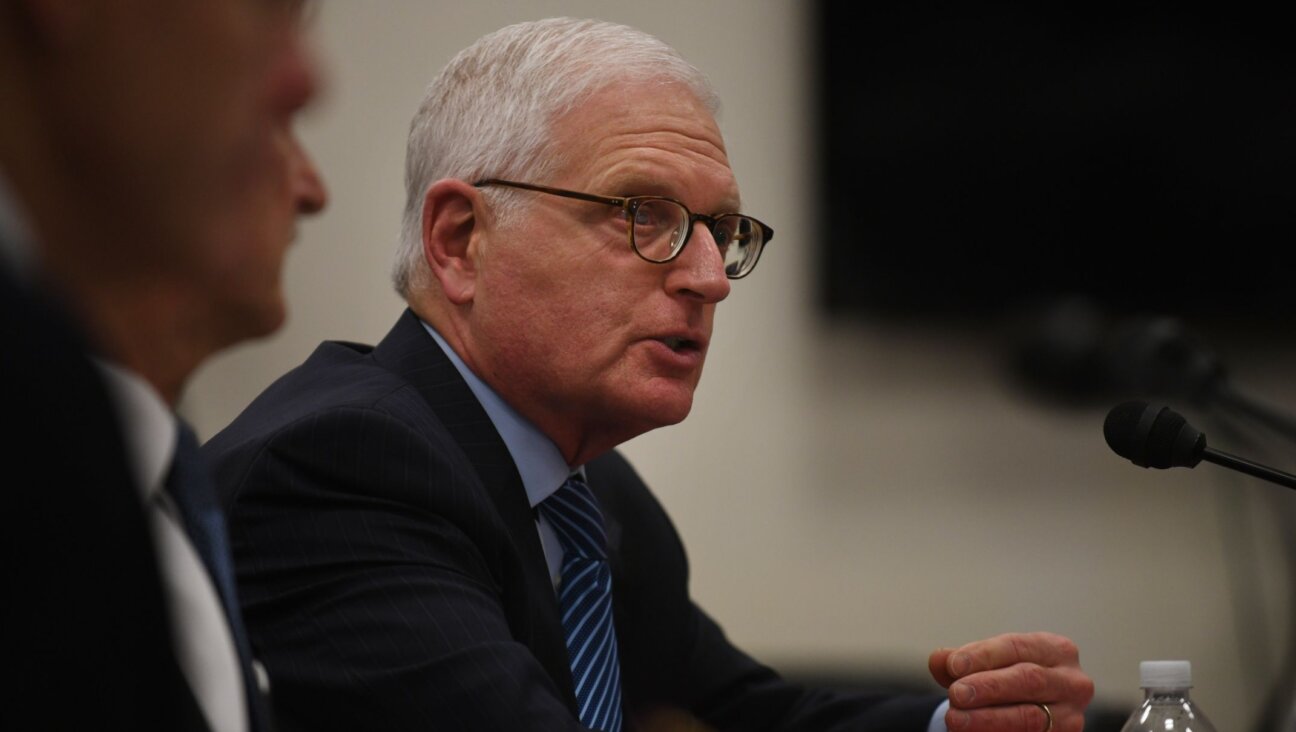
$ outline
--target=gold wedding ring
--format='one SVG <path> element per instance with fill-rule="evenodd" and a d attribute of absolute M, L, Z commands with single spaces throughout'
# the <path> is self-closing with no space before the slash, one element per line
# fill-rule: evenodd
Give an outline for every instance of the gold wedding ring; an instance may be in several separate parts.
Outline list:
<path fill-rule="evenodd" d="M 1046 725 L 1042 731 L 1043 732 L 1050 732 L 1053 726 L 1053 715 L 1048 705 L 1041 703 L 1035 703 L 1046 715 Z"/>

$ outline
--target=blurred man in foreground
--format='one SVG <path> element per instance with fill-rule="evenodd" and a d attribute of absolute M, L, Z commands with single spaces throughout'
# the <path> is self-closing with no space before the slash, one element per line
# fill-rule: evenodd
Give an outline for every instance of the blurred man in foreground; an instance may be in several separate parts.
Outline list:
<path fill-rule="evenodd" d="M 325 342 L 304 364 L 274 384 L 206 447 L 228 506 L 246 618 L 276 685 L 276 701 L 286 723 L 314 729 L 623 729 L 676 709 L 721 729 L 900 729 L 920 732 L 948 720 L 954 728 L 1077 732 L 1093 689 L 1069 640 L 1046 634 L 1004 636 L 931 655 L 932 674 L 951 691 L 948 715 L 938 699 L 854 695 L 800 688 L 743 654 L 689 598 L 684 548 L 660 505 L 614 448 L 637 434 L 685 419 L 705 360 L 716 304 L 754 267 L 773 231 L 745 213 L 714 116 L 719 102 L 703 76 L 663 43 L 632 29 L 599 22 L 558 19 L 505 27 L 459 54 L 432 84 L 410 129 L 404 233 L 394 279 L 410 308 L 377 347 Z"/>
<path fill-rule="evenodd" d="M 299 38 L 297 3 L 286 0 L 6 0 L 0 4 L 0 84 L 5 112 L 0 117 L 0 332 L 7 346 L 0 362 L 6 461 L 11 477 L 5 505 L 4 655 L 14 670 L 0 706 L 0 728 L 265 730 L 269 721 L 234 595 L 224 526 L 191 436 L 171 412 L 186 379 L 205 358 L 227 345 L 274 330 L 284 317 L 278 272 L 298 214 L 324 205 L 320 182 L 290 133 L 291 116 L 315 93 L 315 72 Z"/>

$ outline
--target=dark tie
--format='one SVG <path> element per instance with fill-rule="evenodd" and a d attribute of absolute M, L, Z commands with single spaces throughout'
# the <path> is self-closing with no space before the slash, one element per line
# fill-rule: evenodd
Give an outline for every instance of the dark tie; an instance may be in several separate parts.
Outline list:
<path fill-rule="evenodd" d="M 597 500 L 579 475 L 572 475 L 560 489 L 540 504 L 539 508 L 556 532 L 564 551 L 559 592 L 559 602 L 581 723 L 592 729 L 616 732 L 621 729 L 622 720 L 619 664 L 612 609 L 611 575 L 607 559 L 607 540 Z"/>
<path fill-rule="evenodd" d="M 253 672 L 250 644 L 241 618 L 235 585 L 232 559 L 224 517 L 218 503 L 208 467 L 201 455 L 196 437 L 190 428 L 180 423 L 177 450 L 165 486 L 179 513 L 188 537 L 208 570 L 218 591 L 238 653 L 253 732 L 268 729 L 268 716 Z"/>

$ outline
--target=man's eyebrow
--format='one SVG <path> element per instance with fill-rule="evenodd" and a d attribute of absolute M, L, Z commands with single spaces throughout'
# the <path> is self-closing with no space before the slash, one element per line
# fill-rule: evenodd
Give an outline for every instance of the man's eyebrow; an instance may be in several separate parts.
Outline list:
<path fill-rule="evenodd" d="M 733 199 L 725 199 L 724 208 L 711 213 L 738 213 L 742 212 L 742 203 L 740 198 L 735 198 Z"/>
<path fill-rule="evenodd" d="M 621 197 L 628 197 L 648 195 L 677 198 L 667 185 L 653 179 L 630 178 L 618 181 L 609 188 L 615 192 L 609 194 Z"/>
<path fill-rule="evenodd" d="M 638 196 L 660 196 L 679 201 L 693 210 L 692 206 L 667 184 L 656 181 L 637 180 L 622 184 L 617 184 L 612 188 L 617 192 L 605 194 L 623 198 Z M 738 213 L 742 211 L 742 205 L 740 197 L 729 198 L 725 197 L 715 210 L 708 211 L 694 210 L 694 213 L 714 214 L 727 213 Z"/>

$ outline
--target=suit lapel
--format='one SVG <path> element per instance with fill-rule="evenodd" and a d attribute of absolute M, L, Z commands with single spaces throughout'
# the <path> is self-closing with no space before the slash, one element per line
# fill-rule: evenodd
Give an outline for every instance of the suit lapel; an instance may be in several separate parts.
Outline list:
<path fill-rule="evenodd" d="M 405 311 L 395 326 L 373 352 L 375 361 L 412 383 L 456 441 L 476 471 L 485 492 L 500 517 L 519 557 L 520 577 L 501 577 L 506 615 L 519 640 L 527 644 L 575 712 L 576 704 L 567 652 L 556 599 L 537 532 L 534 516 L 513 459 L 490 419 L 452 363 L 410 310 Z M 507 574 L 511 565 L 502 565 Z"/>

